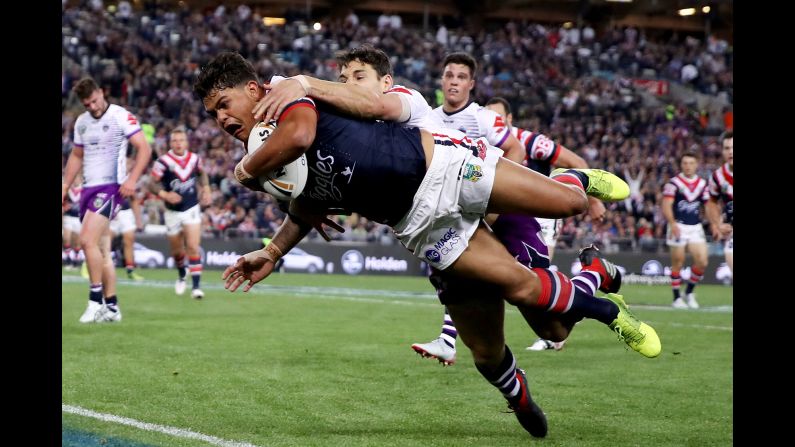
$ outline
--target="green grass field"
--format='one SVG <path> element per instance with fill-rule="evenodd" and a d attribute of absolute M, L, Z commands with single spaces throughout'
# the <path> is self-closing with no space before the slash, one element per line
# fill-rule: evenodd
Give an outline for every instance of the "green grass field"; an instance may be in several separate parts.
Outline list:
<path fill-rule="evenodd" d="M 62 290 L 62 404 L 102 413 L 195 432 L 224 440 L 211 443 L 63 412 L 63 445 L 144 446 L 347 446 L 514 446 L 534 442 L 507 410 L 503 397 L 476 372 L 469 351 L 459 342 L 458 363 L 445 369 L 435 360 L 422 359 L 410 349 L 411 343 L 429 341 L 438 335 L 443 312 L 427 279 L 328 275 L 276 274 L 247 294 L 223 291 L 218 270 L 203 274 L 204 301 L 173 295 L 174 271 L 140 270 L 147 279 L 139 284 L 120 280 L 119 297 L 124 320 L 119 324 L 83 325 L 77 321 L 87 303 L 87 282 L 72 272 L 64 272 Z M 505 337 L 529 379 L 533 396 L 548 416 L 550 434 L 541 442 L 548 446 L 724 446 L 733 444 L 732 287 L 702 285 L 696 290 L 702 310 L 671 310 L 669 286 L 626 286 L 621 290 L 635 313 L 657 329 L 664 347 L 660 357 L 650 360 L 628 349 L 606 326 L 591 320 L 578 324 L 563 351 L 530 352 L 523 349 L 536 338 L 516 309 L 507 306 Z"/>

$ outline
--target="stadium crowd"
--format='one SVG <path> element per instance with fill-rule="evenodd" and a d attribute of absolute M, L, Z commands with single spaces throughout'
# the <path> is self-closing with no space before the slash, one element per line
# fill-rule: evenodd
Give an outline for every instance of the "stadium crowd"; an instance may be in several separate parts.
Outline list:
<path fill-rule="evenodd" d="M 722 163 L 718 133 L 731 127 L 733 85 L 731 48 L 723 40 L 675 36 L 656 40 L 633 28 L 616 28 L 597 34 L 592 28 L 507 22 L 494 31 L 469 35 L 462 29 L 440 23 L 427 33 L 386 15 L 369 22 L 351 13 L 345 17 L 321 20 L 321 30 L 290 16 L 285 25 L 265 26 L 256 6 L 223 7 L 198 11 L 179 6 L 173 11 L 152 4 L 137 12 L 125 0 L 111 10 L 94 0 L 75 6 L 64 6 L 62 21 L 63 48 L 62 57 L 62 151 L 64 164 L 71 149 L 74 119 L 84 110 L 70 88 L 81 77 L 91 75 L 106 90 L 110 102 L 125 106 L 152 129 L 149 138 L 156 155 L 167 152 L 168 133 L 180 124 L 188 129 L 190 149 L 200 154 L 212 188 L 212 204 L 203 211 L 205 236 L 271 235 L 285 217 L 269 196 L 246 189 L 235 181 L 232 168 L 243 155 L 243 146 L 214 125 L 191 90 L 198 68 L 221 50 L 235 50 L 254 63 L 263 81 L 276 74 L 289 76 L 304 73 L 333 81 L 338 74 L 335 52 L 369 42 L 392 56 L 396 84 L 408 85 L 422 92 L 434 108 L 442 103 L 439 85 L 442 58 L 450 51 L 468 51 L 481 63 L 473 99 L 482 104 L 495 95 L 506 98 L 513 106 L 514 126 L 540 131 L 584 157 L 590 165 L 617 173 L 630 184 L 632 193 L 628 200 L 610 205 L 604 222 L 596 225 L 586 216 L 566 219 L 559 244 L 572 248 L 599 241 L 604 247 L 616 242 L 655 250 L 666 231 L 660 206 L 664 182 L 679 171 L 676 159 L 688 149 L 701 155 L 699 174 L 703 177 Z M 631 80 L 649 76 L 670 81 L 723 100 L 728 106 L 718 114 L 698 109 L 694 103 L 647 101 Z M 388 228 L 355 215 L 336 218 L 347 232 L 331 234 L 336 239 L 394 243 Z M 163 203 L 141 187 L 144 223 L 163 223 Z"/>

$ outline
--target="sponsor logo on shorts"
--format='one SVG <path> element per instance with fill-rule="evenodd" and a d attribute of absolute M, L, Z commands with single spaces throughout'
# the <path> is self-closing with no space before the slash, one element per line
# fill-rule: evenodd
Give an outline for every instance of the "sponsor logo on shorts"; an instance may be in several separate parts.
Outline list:
<path fill-rule="evenodd" d="M 449 228 L 445 234 L 434 245 L 434 250 L 440 257 L 449 254 L 456 245 L 461 242 L 461 238 L 453 228 Z M 426 252 L 426 259 L 428 256 L 429 252 Z"/>
<path fill-rule="evenodd" d="M 439 262 L 441 259 L 441 254 L 437 251 L 433 249 L 430 249 L 426 251 L 425 255 L 426 259 L 430 261 L 431 262 Z"/>
<path fill-rule="evenodd" d="M 470 164 L 465 165 L 465 172 L 463 178 L 472 182 L 477 182 L 482 178 L 483 174 L 481 166 Z"/>
<path fill-rule="evenodd" d="M 94 198 L 93 205 L 96 208 L 100 208 L 103 204 L 105 200 L 106 196 L 106 194 L 104 193 L 100 193 Z"/>

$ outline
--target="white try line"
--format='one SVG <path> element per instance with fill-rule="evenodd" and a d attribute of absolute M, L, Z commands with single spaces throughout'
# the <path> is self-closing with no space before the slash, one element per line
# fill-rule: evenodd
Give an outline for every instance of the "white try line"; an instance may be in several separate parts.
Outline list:
<path fill-rule="evenodd" d="M 259 447 L 249 443 L 225 440 L 217 437 L 179 428 L 143 422 L 132 419 L 105 413 L 99 413 L 81 407 L 64 404 L 62 404 L 62 411 L 64 412 L 92 418 L 107 422 L 111 422 L 130 426 L 147 431 L 158 432 L 177 437 L 200 440 L 221 447 Z"/>

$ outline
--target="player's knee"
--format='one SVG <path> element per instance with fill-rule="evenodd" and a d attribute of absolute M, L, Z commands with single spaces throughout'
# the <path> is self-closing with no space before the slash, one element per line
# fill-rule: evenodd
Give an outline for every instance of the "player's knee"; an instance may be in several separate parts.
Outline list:
<path fill-rule="evenodd" d="M 515 306 L 532 306 L 536 304 L 541 291 L 541 284 L 536 274 L 532 271 L 516 263 L 515 272 L 511 277 L 516 279 L 508 286 L 505 296 L 506 301 Z"/>

